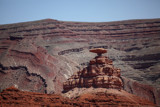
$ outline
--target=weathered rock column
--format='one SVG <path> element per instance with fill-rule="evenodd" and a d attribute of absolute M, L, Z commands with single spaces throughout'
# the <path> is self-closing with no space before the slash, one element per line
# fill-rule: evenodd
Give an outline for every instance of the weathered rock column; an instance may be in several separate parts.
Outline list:
<path fill-rule="evenodd" d="M 91 60 L 88 66 L 82 70 L 77 72 L 68 79 L 63 85 L 64 92 L 66 92 L 76 87 L 80 87 L 79 88 L 83 87 L 90 88 L 88 87 L 103 88 L 108 88 L 121 89 L 123 86 L 122 80 L 120 78 L 120 69 L 114 68 L 114 67 L 111 60 L 106 57 L 107 56 L 102 56 L 102 54 L 107 53 L 107 50 L 102 48 L 97 48 L 95 49 L 91 49 L 90 52 L 97 53 L 98 56 L 97 56 Z"/>

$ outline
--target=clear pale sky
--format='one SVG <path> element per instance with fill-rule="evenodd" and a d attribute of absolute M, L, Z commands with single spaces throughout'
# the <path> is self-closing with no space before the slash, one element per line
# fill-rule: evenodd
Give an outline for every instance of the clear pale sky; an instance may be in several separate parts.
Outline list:
<path fill-rule="evenodd" d="M 117 21 L 121 20 L 138 19 L 145 19 L 160 18 L 160 0 L 0 0 L 0 24 L 5 24 L 21 22 L 32 21 L 44 19 L 48 18 L 65 21 L 71 21 L 90 22 L 100 22 Z"/>

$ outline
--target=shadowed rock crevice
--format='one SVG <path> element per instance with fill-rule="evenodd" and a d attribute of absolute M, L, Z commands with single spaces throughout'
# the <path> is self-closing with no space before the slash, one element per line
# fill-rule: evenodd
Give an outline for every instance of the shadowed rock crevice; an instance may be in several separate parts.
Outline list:
<path fill-rule="evenodd" d="M 76 49 L 72 49 L 64 50 L 58 53 L 58 55 L 62 55 L 67 54 L 73 52 L 78 52 L 83 51 L 83 48 L 74 48 Z"/>

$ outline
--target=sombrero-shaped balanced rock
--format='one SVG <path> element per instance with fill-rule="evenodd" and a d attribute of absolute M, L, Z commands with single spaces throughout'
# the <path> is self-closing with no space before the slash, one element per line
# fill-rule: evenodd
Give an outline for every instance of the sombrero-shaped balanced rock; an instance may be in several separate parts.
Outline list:
<path fill-rule="evenodd" d="M 99 55 L 92 59 L 91 60 L 88 66 L 82 70 L 81 70 L 77 72 L 73 75 L 63 84 L 64 92 L 66 92 L 76 87 L 80 88 L 84 87 L 87 88 L 91 87 L 98 88 L 107 88 L 122 89 L 123 85 L 122 81 L 120 77 L 120 69 L 114 68 L 112 61 L 105 56 L 101 56 L 101 54 L 105 53 L 108 51 L 105 49 L 101 48 L 97 48 L 95 49 L 91 49 L 90 52 L 96 53 Z"/>
<path fill-rule="evenodd" d="M 93 48 L 95 49 L 90 49 L 90 52 L 97 53 L 98 56 L 100 56 L 105 53 L 107 53 L 107 50 L 103 48 Z"/>

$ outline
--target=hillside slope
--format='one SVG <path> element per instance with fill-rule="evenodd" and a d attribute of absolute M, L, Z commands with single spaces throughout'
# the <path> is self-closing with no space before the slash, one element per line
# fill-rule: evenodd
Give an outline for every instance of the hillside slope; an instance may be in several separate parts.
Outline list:
<path fill-rule="evenodd" d="M 99 92 L 93 93 L 94 91 L 91 93 L 81 95 L 76 98 L 69 99 L 69 98 L 62 97 L 61 95 L 53 94 L 49 94 L 37 93 L 33 92 L 21 91 L 13 87 L 11 87 L 6 89 L 1 93 L 0 94 L 0 104 L 1 106 L 10 107 L 29 107 L 27 106 L 36 107 L 42 106 L 61 107 L 73 107 L 92 106 L 94 107 L 101 106 L 99 107 L 104 106 L 129 106 L 138 107 L 136 106 L 147 107 L 145 106 L 153 107 L 156 105 L 144 99 L 142 99 L 134 95 L 128 93 L 124 91 L 111 90 L 107 89 L 105 91 L 107 92 L 100 91 L 102 92 Z"/>
<path fill-rule="evenodd" d="M 153 100 L 155 95 L 160 95 L 160 91 L 158 91 L 160 88 L 160 50 L 160 19 L 140 20 L 133 20 L 113 22 L 96 23 L 70 22 L 59 21 L 50 19 L 46 19 L 44 20 L 13 24 L 4 25 L 0 25 L 0 86 L 1 90 L 13 85 L 16 85 L 20 89 L 27 91 L 39 92 L 44 93 L 60 93 L 62 90 L 62 83 L 67 79 L 75 72 L 79 70 L 87 65 L 89 60 L 95 56 L 95 54 L 89 53 L 88 49 L 96 47 L 100 47 L 108 49 L 108 57 L 113 60 L 114 66 L 121 69 L 122 76 L 133 80 L 133 81 L 153 86 L 149 89 L 149 94 L 152 94 Z M 135 86 L 142 86 L 135 84 L 129 80 L 124 79 L 124 82 L 126 82 L 125 89 L 130 91 L 130 92 L 135 94 L 137 93 L 133 90 Z M 139 92 L 142 93 L 146 90 L 141 87 Z"/>

